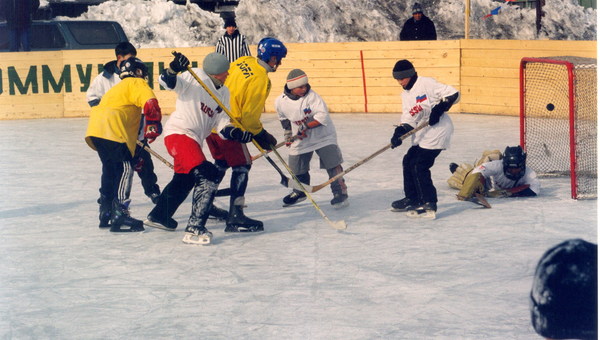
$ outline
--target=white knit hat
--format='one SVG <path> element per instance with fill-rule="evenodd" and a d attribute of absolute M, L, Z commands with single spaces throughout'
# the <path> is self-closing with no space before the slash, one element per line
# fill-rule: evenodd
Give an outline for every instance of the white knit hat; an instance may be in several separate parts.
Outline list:
<path fill-rule="evenodd" d="M 287 81 L 286 83 L 289 90 L 308 84 L 308 78 L 305 72 L 299 69 L 294 69 L 289 72 L 289 73 L 287 77 Z"/>
<path fill-rule="evenodd" d="M 204 58 L 203 63 L 203 70 L 209 75 L 217 75 L 229 70 L 230 64 L 227 58 L 222 54 L 215 52 L 209 54 Z"/>

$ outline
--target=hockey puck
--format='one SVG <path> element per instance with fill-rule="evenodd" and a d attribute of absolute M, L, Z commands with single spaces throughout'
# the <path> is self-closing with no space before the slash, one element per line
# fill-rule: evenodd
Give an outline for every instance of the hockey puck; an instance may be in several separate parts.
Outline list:
<path fill-rule="evenodd" d="M 548 103 L 550 104 L 547 104 L 546 109 L 549 111 L 553 111 L 555 107 L 552 103 Z"/>

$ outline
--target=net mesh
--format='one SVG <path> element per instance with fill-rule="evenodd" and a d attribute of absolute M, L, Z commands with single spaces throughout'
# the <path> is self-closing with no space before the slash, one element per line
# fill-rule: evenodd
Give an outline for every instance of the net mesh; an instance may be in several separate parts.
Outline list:
<path fill-rule="evenodd" d="M 524 123 L 524 140 L 527 153 L 527 164 L 541 176 L 569 176 L 573 165 L 576 179 L 575 184 L 576 198 L 590 198 L 597 197 L 597 72 L 596 59 L 575 57 L 552 57 L 523 62 L 524 78 L 522 96 L 524 107 L 522 114 Z M 570 134 L 571 128 L 569 111 L 571 100 L 574 105 L 574 128 L 575 146 L 574 163 L 571 164 Z M 569 91 L 570 80 L 568 62 L 573 66 L 573 96 Z M 561 61 L 567 63 L 557 64 L 552 61 Z"/>

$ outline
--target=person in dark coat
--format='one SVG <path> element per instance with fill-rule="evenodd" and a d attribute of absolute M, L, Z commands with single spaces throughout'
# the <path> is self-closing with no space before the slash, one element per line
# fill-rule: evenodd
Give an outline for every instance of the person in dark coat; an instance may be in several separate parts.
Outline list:
<path fill-rule="evenodd" d="M 1 10 L 4 14 L 7 22 L 7 26 L 9 33 L 10 44 L 9 49 L 11 52 L 15 52 L 20 49 L 23 51 L 30 51 L 30 31 L 32 18 L 40 5 L 40 0 L 2 0 L 1 4 L 2 6 Z"/>
<path fill-rule="evenodd" d="M 437 36 L 435 26 L 433 22 L 426 16 L 423 13 L 421 5 L 419 3 L 415 3 L 412 9 L 413 17 L 407 20 L 404 25 L 401 31 L 400 36 L 400 41 L 421 40 L 437 40 Z"/>

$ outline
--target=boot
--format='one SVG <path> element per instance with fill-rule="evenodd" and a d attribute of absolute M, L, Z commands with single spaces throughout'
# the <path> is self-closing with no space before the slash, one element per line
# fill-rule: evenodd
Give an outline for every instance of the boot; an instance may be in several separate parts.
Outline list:
<path fill-rule="evenodd" d="M 157 199 L 156 205 L 151 211 L 144 222 L 148 226 L 172 231 L 177 228 L 178 223 L 172 217 L 178 208 L 185 200 L 194 186 L 194 176 L 191 174 L 180 174 L 176 173 L 171 181 L 164 189 Z"/>
<path fill-rule="evenodd" d="M 99 228 L 103 229 L 108 228 L 110 227 L 111 207 L 112 203 L 110 199 L 103 195 L 101 195 L 101 196 L 98 200 L 99 205 L 100 203 L 99 212 Z"/>
<path fill-rule="evenodd" d="M 408 198 L 404 197 L 406 198 L 392 202 L 392 211 L 397 212 L 403 212 L 411 210 L 413 210 L 418 206 L 418 202 L 412 199 Z"/>
<path fill-rule="evenodd" d="M 263 226 L 263 222 L 249 218 L 245 216 L 243 211 L 244 201 L 244 197 L 237 197 L 234 202 L 230 207 L 229 216 L 227 220 L 226 225 L 225 232 L 259 232 L 264 230 Z"/>
<path fill-rule="evenodd" d="M 185 230 L 184 239 L 183 237 L 182 242 L 189 244 L 198 244 L 205 245 L 210 244 L 213 236 L 214 235 L 203 226 L 187 226 Z"/>
<path fill-rule="evenodd" d="M 226 221 L 228 217 L 228 212 L 225 210 L 218 207 L 213 204 L 212 204 L 209 211 L 209 218 L 213 218 L 220 221 Z"/>
<path fill-rule="evenodd" d="M 130 203 L 130 200 L 126 200 L 122 205 L 117 199 L 113 200 L 111 219 L 111 223 L 110 232 L 140 232 L 145 230 L 143 226 L 143 222 L 134 218 L 130 217 L 128 207 Z M 130 227 L 124 230 L 122 227 Z"/>
<path fill-rule="evenodd" d="M 283 207 L 287 207 L 303 201 L 306 200 L 307 197 L 305 193 L 300 191 L 294 190 L 294 191 L 283 198 Z"/>
<path fill-rule="evenodd" d="M 349 205 L 348 199 L 348 195 L 346 194 L 340 193 L 336 193 L 330 203 L 336 209 L 338 209 L 346 207 Z"/>

